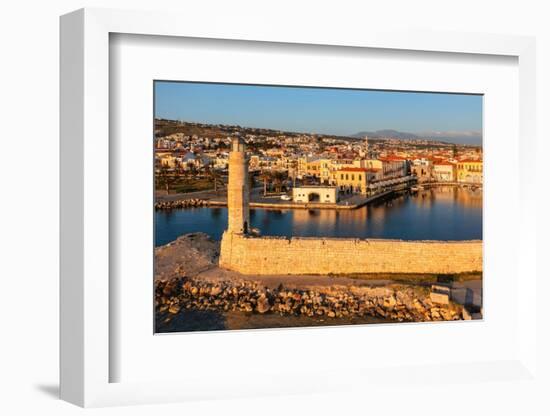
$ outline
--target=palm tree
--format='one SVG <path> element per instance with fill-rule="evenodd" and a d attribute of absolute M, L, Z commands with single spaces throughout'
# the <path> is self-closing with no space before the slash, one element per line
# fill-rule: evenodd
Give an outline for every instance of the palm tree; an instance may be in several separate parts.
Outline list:
<path fill-rule="evenodd" d="M 280 193 L 281 191 L 282 185 L 285 179 L 286 179 L 286 175 L 285 173 L 280 171 L 276 171 L 275 173 L 274 171 L 273 180 L 275 185 L 275 189 L 277 193 Z"/>
<path fill-rule="evenodd" d="M 157 187 L 160 188 L 164 188 L 167 194 L 169 194 L 170 190 L 170 186 L 174 183 L 175 177 L 170 173 L 167 165 L 166 164 L 162 164 L 157 175 Z"/>
<path fill-rule="evenodd" d="M 222 186 L 223 182 L 220 175 L 217 170 L 213 168 L 212 163 L 211 161 L 209 164 L 205 166 L 205 172 L 212 182 L 214 186 L 214 191 L 217 195 L 218 191 L 218 186 Z"/>
<path fill-rule="evenodd" d="M 249 192 L 251 192 L 254 187 L 255 182 L 254 177 L 254 173 L 249 173 L 248 176 L 248 184 Z"/>
<path fill-rule="evenodd" d="M 195 164 L 191 162 L 189 162 L 187 163 L 188 169 L 189 170 L 187 170 L 190 176 L 194 177 L 197 173 L 197 169 Z"/>
<path fill-rule="evenodd" d="M 219 187 L 221 187 L 223 186 L 223 182 L 221 178 L 221 177 L 217 171 L 218 170 L 211 170 L 211 176 L 214 186 L 214 190 L 217 195 Z"/>
<path fill-rule="evenodd" d="M 296 187 L 296 179 L 297 169 L 298 165 L 297 160 L 292 160 L 290 164 L 290 168 L 289 171 L 292 172 L 292 186 L 293 188 Z"/>
<path fill-rule="evenodd" d="M 270 181 L 271 181 L 271 176 L 272 178 L 271 172 L 267 171 L 262 171 L 260 177 L 262 179 L 263 183 L 263 192 L 264 198 L 267 194 L 267 186 Z"/>
<path fill-rule="evenodd" d="M 174 171 L 178 176 L 183 174 L 184 172 L 183 166 L 180 160 L 175 159 L 174 162 Z"/>

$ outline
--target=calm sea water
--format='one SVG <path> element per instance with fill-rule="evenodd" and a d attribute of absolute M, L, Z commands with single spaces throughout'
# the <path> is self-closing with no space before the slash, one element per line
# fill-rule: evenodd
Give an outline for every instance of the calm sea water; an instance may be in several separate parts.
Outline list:
<path fill-rule="evenodd" d="M 260 229 L 262 235 L 291 236 L 312 236 L 401 239 L 406 240 L 465 240 L 482 238 L 482 192 L 452 187 L 440 187 L 420 192 L 414 195 L 402 195 L 390 200 L 371 205 L 355 210 L 277 210 L 252 209 L 250 213 L 251 225 Z M 218 240 L 227 226 L 227 208 L 191 208 L 166 211 L 155 211 L 155 242 L 157 246 L 166 244 L 183 234 L 201 231 Z"/>

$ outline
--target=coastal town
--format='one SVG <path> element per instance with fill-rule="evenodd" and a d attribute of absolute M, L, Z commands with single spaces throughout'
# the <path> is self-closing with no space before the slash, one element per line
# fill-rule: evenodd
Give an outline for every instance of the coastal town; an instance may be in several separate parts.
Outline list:
<path fill-rule="evenodd" d="M 241 138 L 247 146 L 251 190 L 257 188 L 257 203 L 282 204 L 287 207 L 303 205 L 310 207 L 357 207 L 390 190 L 409 188 L 416 189 L 433 184 L 452 184 L 480 188 L 483 182 L 483 156 L 481 146 L 459 144 L 419 137 L 401 138 L 398 132 L 386 131 L 346 137 L 310 133 L 290 132 L 235 126 L 215 125 L 160 119 L 156 119 L 154 148 L 157 207 L 171 207 L 178 201 L 173 195 L 196 193 L 202 191 L 215 191 L 217 197 L 226 188 L 230 145 L 235 136 Z M 212 197 L 212 203 L 220 203 L 223 199 Z M 168 200 L 171 204 L 161 203 Z"/>
<path fill-rule="evenodd" d="M 437 239 L 385 240 L 348 238 L 354 229 L 368 230 L 372 205 L 384 204 L 382 210 L 391 210 L 392 205 L 408 195 L 425 200 L 452 198 L 454 204 L 473 205 L 475 213 L 480 207 L 483 178 L 481 146 L 458 144 L 426 138 L 400 137 L 398 132 L 386 131 L 346 137 L 155 119 L 155 203 L 158 233 L 172 236 L 155 247 L 155 288 L 156 330 L 160 332 L 328 325 L 467 320 L 482 318 L 482 241 L 475 238 L 461 240 L 455 226 L 451 226 L 451 242 Z M 292 228 L 280 235 L 281 227 L 269 228 L 272 219 L 306 210 L 306 217 L 292 215 Z M 330 228 L 329 235 L 316 231 L 306 238 L 296 235 L 296 224 L 314 224 L 319 219 L 323 229 Z M 430 232 L 445 226 L 427 218 Z M 319 212 L 342 212 L 343 217 L 319 216 Z M 259 221 L 257 210 L 275 213 Z M 209 213 L 202 218 L 197 206 Z M 227 216 L 219 221 L 222 206 Z M 345 215 L 357 212 L 356 219 Z M 254 227 L 253 216 L 260 228 Z"/>

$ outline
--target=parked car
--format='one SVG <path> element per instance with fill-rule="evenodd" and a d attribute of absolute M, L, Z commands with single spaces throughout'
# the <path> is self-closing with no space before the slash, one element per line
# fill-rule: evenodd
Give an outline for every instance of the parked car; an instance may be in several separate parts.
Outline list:
<path fill-rule="evenodd" d="M 292 199 L 292 197 L 288 195 L 284 194 L 280 196 L 281 200 L 287 201 L 291 201 Z"/>

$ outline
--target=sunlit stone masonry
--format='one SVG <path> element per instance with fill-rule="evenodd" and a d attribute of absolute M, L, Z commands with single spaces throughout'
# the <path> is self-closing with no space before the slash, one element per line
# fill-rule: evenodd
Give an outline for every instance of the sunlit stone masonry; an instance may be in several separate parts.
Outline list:
<path fill-rule="evenodd" d="M 238 137 L 233 140 L 229 163 L 228 208 L 228 229 L 224 232 L 221 243 L 220 266 L 227 269 L 250 275 L 295 274 L 410 273 L 449 274 L 482 271 L 482 240 L 456 241 L 412 241 L 377 239 L 286 237 L 255 236 L 250 233 L 248 171 L 245 145 Z"/>

